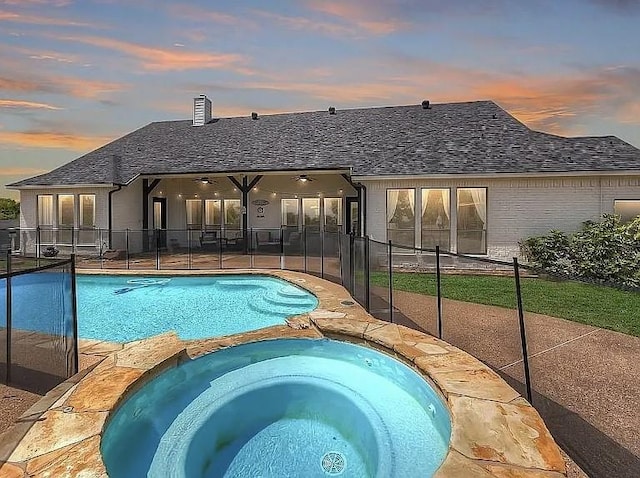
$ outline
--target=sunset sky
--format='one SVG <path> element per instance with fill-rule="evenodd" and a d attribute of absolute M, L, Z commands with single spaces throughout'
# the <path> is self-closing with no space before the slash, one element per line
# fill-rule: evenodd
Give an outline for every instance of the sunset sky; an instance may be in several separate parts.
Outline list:
<path fill-rule="evenodd" d="M 50 170 L 151 121 L 191 118 L 192 98 L 204 92 L 213 100 L 214 117 L 321 109 L 410 104 L 488 99 L 493 100 L 534 129 L 565 135 L 615 135 L 640 148 L 640 0 L 409 0 L 185 1 L 121 0 L 0 0 L 0 196 L 17 197 L 17 192 L 4 190 L 4 184 Z"/>

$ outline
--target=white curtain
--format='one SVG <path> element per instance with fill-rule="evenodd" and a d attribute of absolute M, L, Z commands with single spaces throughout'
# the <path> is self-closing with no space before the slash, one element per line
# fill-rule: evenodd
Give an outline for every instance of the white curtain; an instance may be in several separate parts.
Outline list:
<path fill-rule="evenodd" d="M 450 219 L 450 190 L 448 189 L 442 189 L 441 192 L 442 199 L 442 203 L 448 222 Z"/>
<path fill-rule="evenodd" d="M 422 208 L 421 216 L 423 217 L 428 207 L 428 202 L 430 194 L 431 189 L 422 189 Z"/>
<path fill-rule="evenodd" d="M 49 226 L 53 225 L 53 196 L 49 195 L 38 195 L 38 225 L 42 226 L 43 225 Z"/>
<path fill-rule="evenodd" d="M 406 191 L 412 214 L 415 216 L 415 190 L 413 189 L 408 189 Z"/>
<path fill-rule="evenodd" d="M 395 214 L 397 206 L 400 190 L 394 189 L 388 189 L 387 192 L 387 223 L 390 223 Z"/>
<path fill-rule="evenodd" d="M 482 188 L 470 188 L 469 190 L 471 193 L 474 203 L 475 208 L 478 215 L 482 221 L 484 226 L 486 227 L 486 189 Z"/>

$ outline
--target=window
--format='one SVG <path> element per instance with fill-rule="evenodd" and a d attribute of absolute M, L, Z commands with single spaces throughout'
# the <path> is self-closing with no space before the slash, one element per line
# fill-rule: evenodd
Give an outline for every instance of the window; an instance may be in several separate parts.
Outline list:
<path fill-rule="evenodd" d="M 54 210 L 53 201 L 53 195 L 37 195 L 37 224 L 40 229 L 40 241 L 44 244 L 50 244 L 54 242 L 53 239 L 54 232 L 52 231 L 53 225 Z"/>
<path fill-rule="evenodd" d="M 222 200 L 214 200 L 206 199 L 205 202 L 205 229 L 210 230 L 216 229 L 220 229 L 222 224 Z"/>
<path fill-rule="evenodd" d="M 457 252 L 461 253 L 478 254 L 486 254 L 487 196 L 487 188 L 457 188 Z"/>
<path fill-rule="evenodd" d="M 320 198 L 302 198 L 303 218 L 303 225 L 306 227 L 310 227 L 315 230 L 319 230 L 320 224 Z"/>
<path fill-rule="evenodd" d="M 202 228 L 202 201 L 199 199 L 186 199 L 186 215 L 187 229 L 194 229 L 198 230 Z"/>
<path fill-rule="evenodd" d="M 79 212 L 79 228 L 95 228 L 95 195 L 91 194 L 79 194 L 79 203 L 80 207 Z"/>
<path fill-rule="evenodd" d="M 299 199 L 281 199 L 282 221 L 282 225 L 290 227 L 298 227 L 299 221 Z"/>
<path fill-rule="evenodd" d="M 37 195 L 37 225 L 40 227 L 49 228 L 53 227 L 53 195 Z"/>
<path fill-rule="evenodd" d="M 78 244 L 95 244 L 97 238 L 95 228 L 95 195 L 91 194 L 79 194 L 79 221 Z"/>
<path fill-rule="evenodd" d="M 630 222 L 640 215 L 640 200 L 614 200 L 614 214 L 619 215 L 622 222 Z"/>
<path fill-rule="evenodd" d="M 71 244 L 73 240 L 73 229 L 75 225 L 75 204 L 74 206 L 75 199 L 74 195 L 58 195 L 58 222 L 57 243 L 66 244 Z"/>
<path fill-rule="evenodd" d="M 437 246 L 444 250 L 449 250 L 450 242 L 450 189 L 422 189 L 421 242 L 421 248 L 433 249 Z"/>
<path fill-rule="evenodd" d="M 387 238 L 395 245 L 401 245 L 411 247 L 415 246 L 415 189 L 389 189 L 387 192 Z"/>
<path fill-rule="evenodd" d="M 240 199 L 224 199 L 223 203 L 224 207 L 225 229 L 234 229 L 239 230 L 241 227 L 241 218 L 242 214 L 241 203 Z"/>
<path fill-rule="evenodd" d="M 324 198 L 324 221 L 325 231 L 334 232 L 339 231 L 342 224 L 342 198 Z"/>

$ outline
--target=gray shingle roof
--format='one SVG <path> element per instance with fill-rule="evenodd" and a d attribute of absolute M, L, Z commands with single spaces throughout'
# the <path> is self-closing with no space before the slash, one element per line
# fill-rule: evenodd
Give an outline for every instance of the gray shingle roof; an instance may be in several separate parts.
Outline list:
<path fill-rule="evenodd" d="M 343 110 L 332 116 L 327 111 L 266 115 L 252 121 L 251 116 L 218 119 L 204 126 L 194 127 L 189 120 L 152 123 L 45 174 L 14 183 L 12 186 L 127 183 L 139 175 L 287 170 L 338 169 L 350 168 L 354 176 L 463 174 L 610 171 L 640 171 L 640 150 L 614 136 L 566 138 L 530 130 L 490 100 L 464 103 L 435 104 L 424 110 L 420 105 Z"/>

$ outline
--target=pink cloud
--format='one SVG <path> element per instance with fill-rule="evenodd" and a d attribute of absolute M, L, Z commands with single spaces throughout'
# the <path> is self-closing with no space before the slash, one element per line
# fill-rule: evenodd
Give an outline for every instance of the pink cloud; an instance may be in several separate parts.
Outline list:
<path fill-rule="evenodd" d="M 6 131 L 0 131 L 0 144 L 8 144 L 20 147 L 33 148 L 54 148 L 65 149 L 82 152 L 94 149 L 110 141 L 113 138 L 100 136 L 90 136 L 78 135 L 66 132 L 31 130 L 18 132 Z"/>
<path fill-rule="evenodd" d="M 409 28 L 410 24 L 408 22 L 390 17 L 382 12 L 377 11 L 374 5 L 368 3 L 351 3 L 344 1 L 339 1 L 311 0 L 307 2 L 308 7 L 315 11 L 336 17 L 351 24 L 368 33 L 376 35 L 384 35 Z"/>
<path fill-rule="evenodd" d="M 110 93 L 119 92 L 128 88 L 127 84 L 94 80 L 89 80 L 77 77 L 64 77 L 60 76 L 40 77 L 35 76 L 27 77 L 24 75 L 17 75 L 14 77 L 4 77 L 0 76 L 0 89 L 10 91 L 24 93 L 49 93 L 64 94 L 75 97 L 89 99 L 94 99 Z"/>
<path fill-rule="evenodd" d="M 23 100 L 7 99 L 0 99 L 0 108 L 25 109 L 37 109 L 56 110 L 60 110 L 61 108 L 45 103 L 34 102 L 30 101 Z"/>
<path fill-rule="evenodd" d="M 192 51 L 185 48 L 172 48 L 168 49 L 148 46 L 103 37 L 89 36 L 66 36 L 58 39 L 83 43 L 102 48 L 118 51 L 139 61 L 143 68 L 150 71 L 179 71 L 195 69 L 225 69 L 239 72 L 248 75 L 251 71 L 243 65 L 248 61 L 245 56 L 233 53 L 216 53 Z"/>
<path fill-rule="evenodd" d="M 18 13 L 0 10 L 0 22 L 8 22 L 26 24 L 44 25 L 51 26 L 62 26 L 85 27 L 102 28 L 103 26 L 99 24 L 75 21 L 67 19 L 27 14 Z"/>

